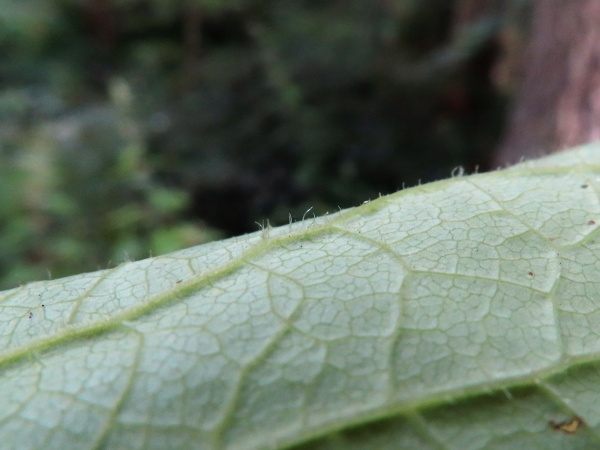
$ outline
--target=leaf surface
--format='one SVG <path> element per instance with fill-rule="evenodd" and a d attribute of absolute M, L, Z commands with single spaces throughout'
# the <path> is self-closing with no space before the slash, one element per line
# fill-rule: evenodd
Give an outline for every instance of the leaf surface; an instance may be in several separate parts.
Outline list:
<path fill-rule="evenodd" d="M 600 448 L 600 200 L 600 145 L 591 145 L 493 173 L 454 178 L 409 189 L 345 211 L 88 274 L 30 284 L 0 293 L 0 435 L 5 448 L 158 448 L 252 449 L 281 447 L 383 449 Z"/>

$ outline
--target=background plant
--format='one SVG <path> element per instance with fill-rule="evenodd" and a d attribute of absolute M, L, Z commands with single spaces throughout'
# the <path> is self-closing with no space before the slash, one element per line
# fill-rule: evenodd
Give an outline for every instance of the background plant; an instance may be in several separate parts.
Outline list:
<path fill-rule="evenodd" d="M 457 34 L 452 31 L 456 2 L 400 0 L 394 1 L 269 1 L 35 0 L 5 0 L 0 11 L 0 199 L 0 287 L 48 276 L 61 276 L 204 242 L 217 236 L 238 234 L 256 229 L 255 221 L 268 217 L 273 224 L 287 222 L 289 212 L 298 217 L 312 205 L 317 214 L 355 204 L 418 182 L 445 177 L 457 164 L 486 167 L 486 152 L 498 141 L 507 93 L 491 76 L 499 31 L 526 18 L 528 1 L 507 0 L 493 13 Z"/>

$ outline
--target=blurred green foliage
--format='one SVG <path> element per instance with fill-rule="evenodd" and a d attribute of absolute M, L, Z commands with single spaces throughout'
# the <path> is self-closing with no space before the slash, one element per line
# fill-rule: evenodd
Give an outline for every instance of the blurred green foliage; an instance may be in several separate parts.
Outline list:
<path fill-rule="evenodd" d="M 457 1 L 439 0 L 324 1 L 304 0 L 3 0 L 0 10 L 0 287 L 8 287 L 30 280 L 91 270 L 256 229 L 255 222 L 269 216 L 272 224 L 287 222 L 289 212 L 298 220 L 311 205 L 317 214 L 353 205 L 408 184 L 444 177 L 457 165 L 485 165 L 487 151 L 495 145 L 502 127 L 506 98 L 489 78 L 498 30 L 527 10 L 527 0 L 500 0 L 494 14 L 474 23 L 457 37 L 450 32 Z"/>

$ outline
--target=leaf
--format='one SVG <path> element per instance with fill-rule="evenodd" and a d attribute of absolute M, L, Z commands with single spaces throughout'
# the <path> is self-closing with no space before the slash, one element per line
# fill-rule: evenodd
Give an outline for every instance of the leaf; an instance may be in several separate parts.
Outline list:
<path fill-rule="evenodd" d="M 593 145 L 493 173 L 455 178 L 409 189 L 333 215 L 308 219 L 289 225 L 79 276 L 30 284 L 0 294 L 0 405 L 0 444 L 7 448 L 197 448 L 248 449 L 281 447 L 382 449 L 597 448 L 600 444 L 600 234 L 600 146 Z"/>

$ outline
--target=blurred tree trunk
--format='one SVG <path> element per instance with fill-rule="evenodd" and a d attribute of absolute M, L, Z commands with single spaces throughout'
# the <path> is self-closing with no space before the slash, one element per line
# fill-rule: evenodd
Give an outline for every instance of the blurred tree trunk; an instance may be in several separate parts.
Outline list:
<path fill-rule="evenodd" d="M 496 154 L 493 162 L 496 167 L 517 162 L 522 158 L 536 157 L 546 153 L 557 151 L 576 145 L 600 139 L 600 0 L 537 0 L 534 6 L 531 33 L 524 60 L 523 77 L 509 121 L 505 139 Z"/>

